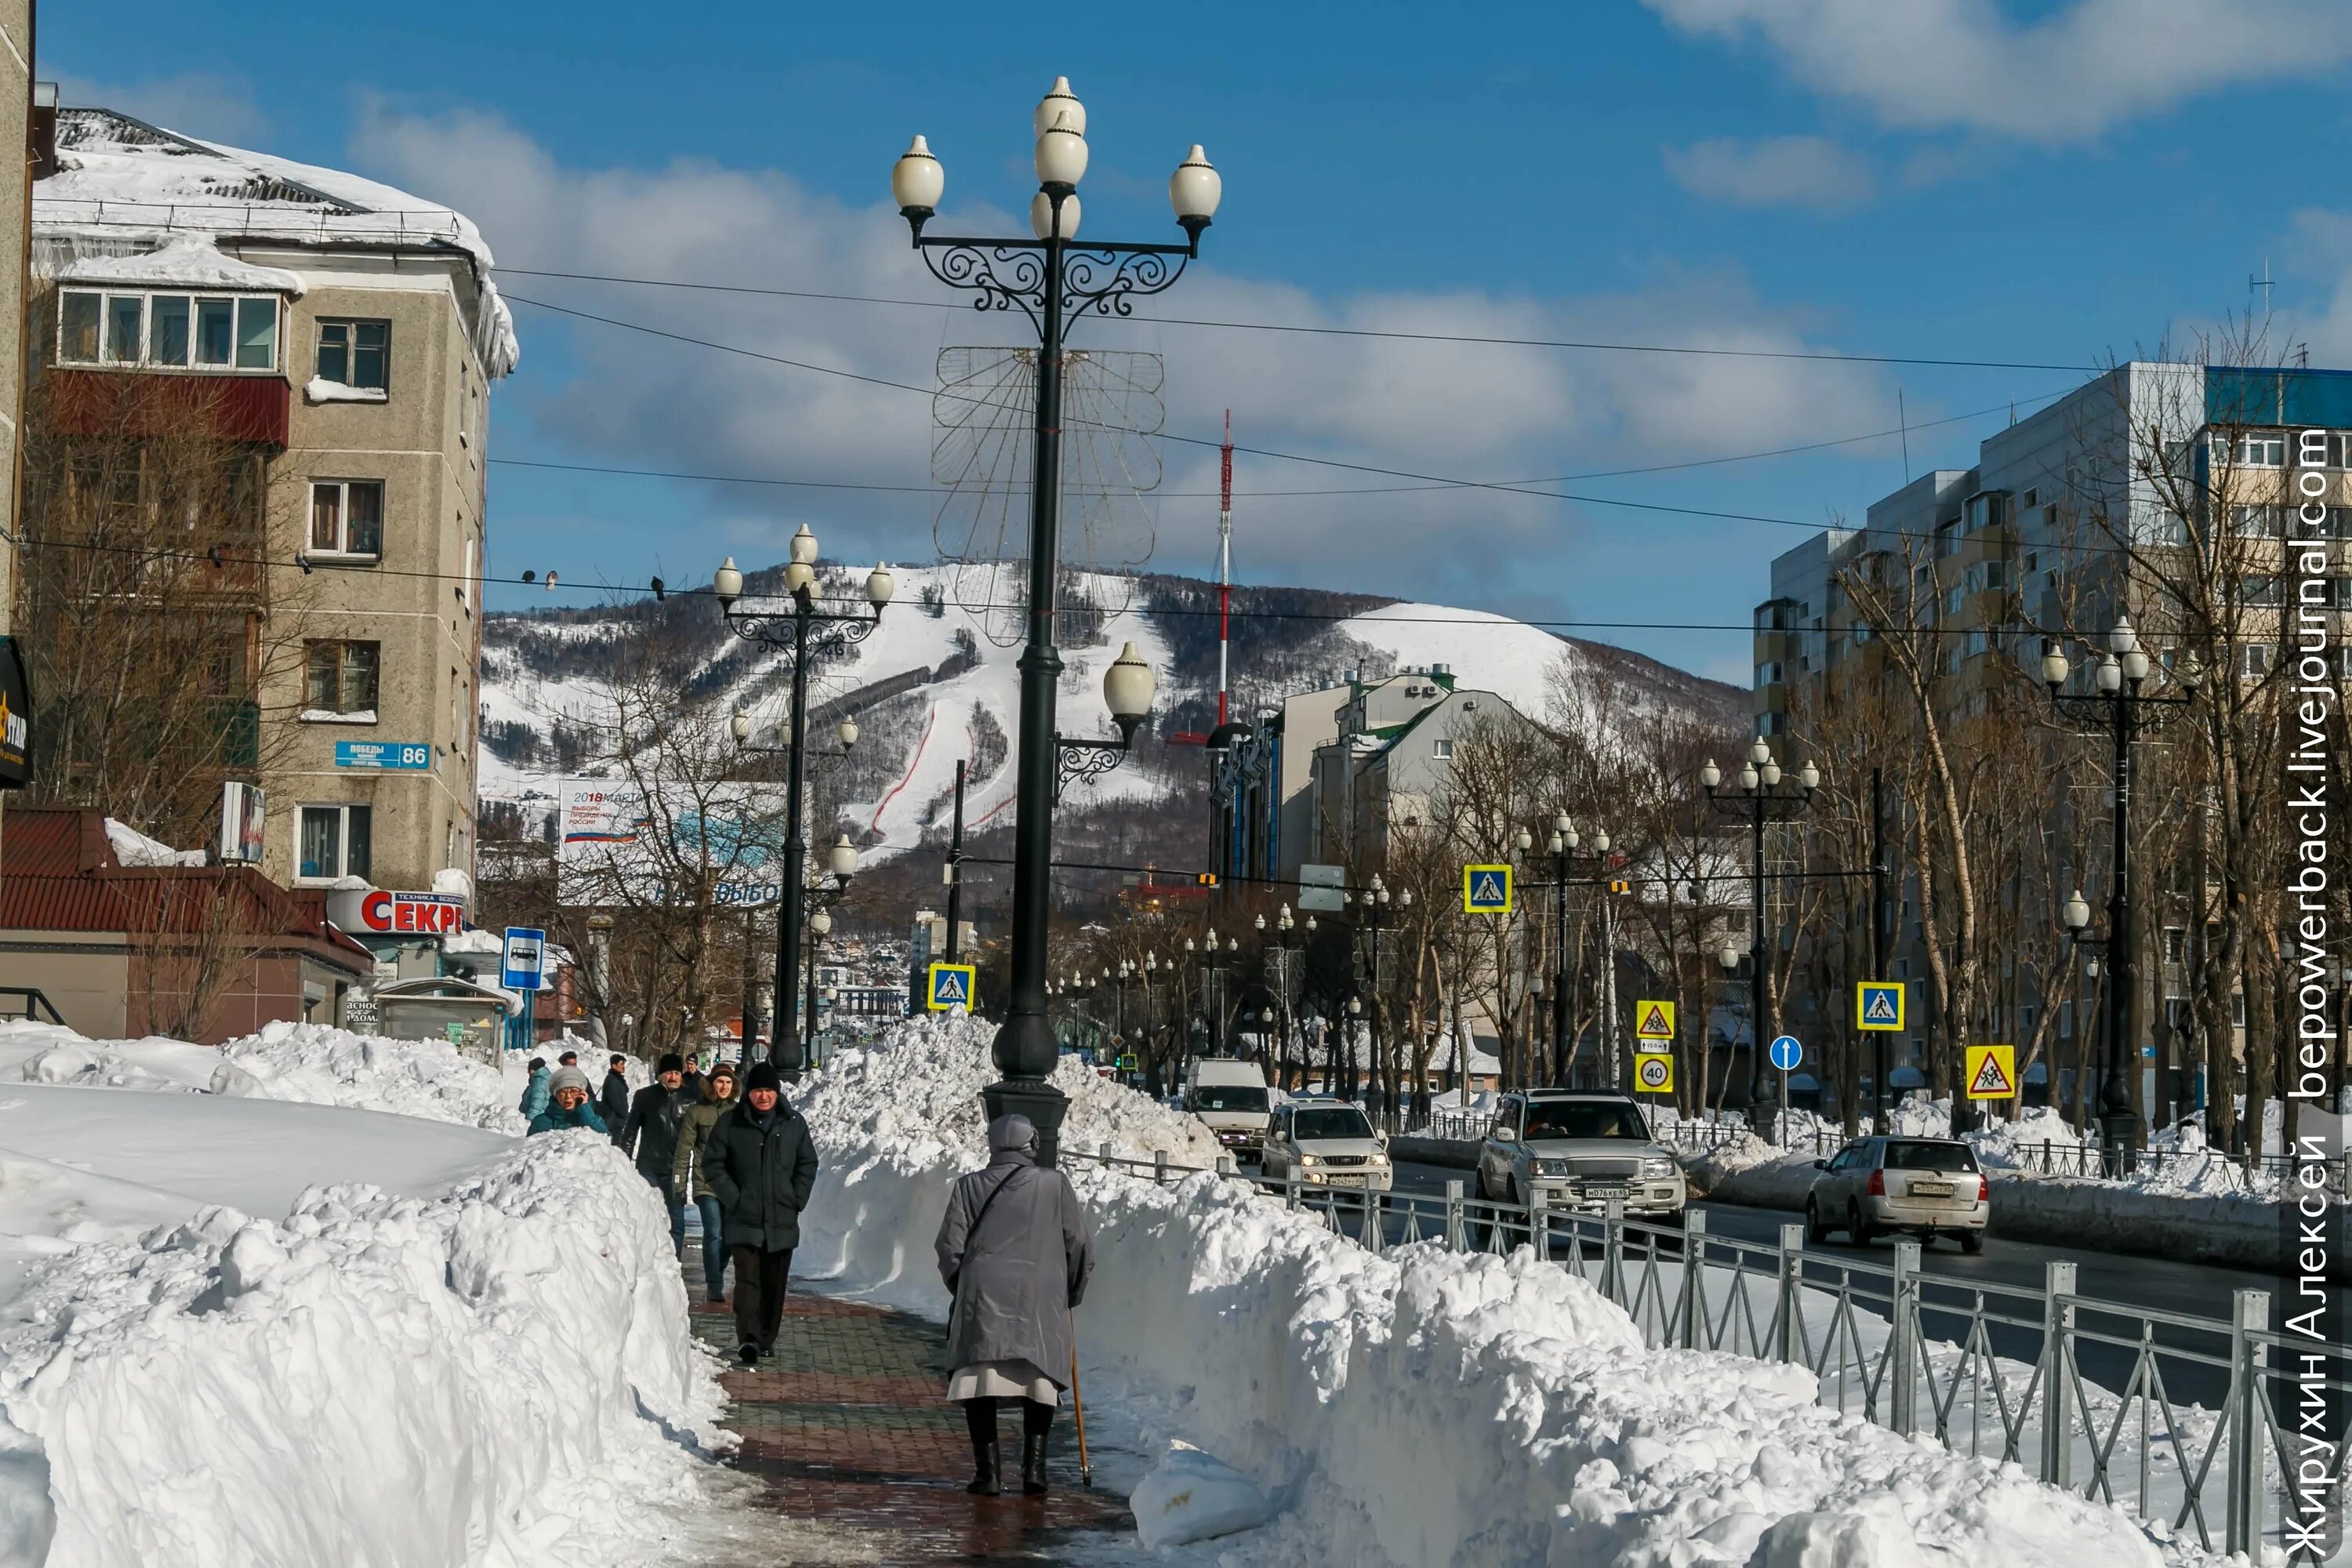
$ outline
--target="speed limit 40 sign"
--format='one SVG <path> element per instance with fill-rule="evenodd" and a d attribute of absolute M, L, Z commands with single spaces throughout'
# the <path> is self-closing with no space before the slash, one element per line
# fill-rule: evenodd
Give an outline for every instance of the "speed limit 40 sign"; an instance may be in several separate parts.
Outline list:
<path fill-rule="evenodd" d="M 1674 1087 L 1674 1064 L 1672 1055 L 1667 1053 L 1637 1053 L 1633 1059 L 1635 1085 L 1638 1092 L 1672 1093 Z"/>

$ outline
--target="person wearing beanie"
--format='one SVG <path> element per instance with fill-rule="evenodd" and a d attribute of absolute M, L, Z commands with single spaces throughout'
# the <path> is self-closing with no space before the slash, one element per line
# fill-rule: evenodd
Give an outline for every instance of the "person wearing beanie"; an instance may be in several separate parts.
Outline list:
<path fill-rule="evenodd" d="M 740 1361 L 748 1367 L 772 1352 L 780 1324 L 792 1254 L 799 1240 L 799 1217 L 807 1202 L 819 1169 L 814 1143 L 804 1122 L 782 1097 L 781 1077 L 772 1062 L 761 1061 L 748 1069 L 742 1101 L 719 1116 L 706 1142 L 704 1160 L 711 1187 L 720 1200 L 725 1239 L 735 1268 L 734 1310 Z"/>
<path fill-rule="evenodd" d="M 683 1060 L 673 1052 L 658 1059 L 655 1082 L 635 1091 L 615 1140 L 624 1152 L 631 1155 L 640 1173 L 660 1193 L 670 1220 L 674 1253 L 683 1258 L 685 1228 L 683 1195 L 671 1175 L 682 1119 L 691 1100 L 682 1089 Z"/>
<path fill-rule="evenodd" d="M 1092 1231 L 1074 1188 L 1062 1172 L 1037 1164 L 1035 1127 L 1027 1118 L 1009 1113 L 989 1123 L 990 1164 L 960 1179 L 952 1189 L 935 1247 L 940 1275 L 952 1298 L 949 1329 L 950 1399 L 963 1404 L 976 1468 L 967 1491 L 991 1497 L 1002 1491 L 998 1413 L 1002 1406 L 1017 1403 L 1023 1411 L 1022 1490 L 1034 1497 L 1047 1492 L 1046 1440 L 1073 1356 L 1073 1312 L 1082 1298 L 1093 1268 Z"/>
<path fill-rule="evenodd" d="M 736 1068 L 731 1063 L 719 1062 L 702 1078 L 698 1097 L 688 1103 L 683 1116 L 674 1155 L 672 1175 L 674 1191 L 690 1194 L 700 1221 L 702 1258 L 709 1303 L 723 1302 L 727 1257 L 721 1204 L 709 1179 L 707 1154 L 709 1134 L 719 1118 L 736 1104 Z"/>
<path fill-rule="evenodd" d="M 587 1076 L 575 1066 L 559 1067 L 549 1079 L 550 1106 L 532 1120 L 528 1130 L 530 1134 L 584 1127 L 609 1137 L 609 1131 L 590 1100 Z"/>
<path fill-rule="evenodd" d="M 609 1058 L 608 1068 L 601 1087 L 598 1108 L 601 1115 L 608 1126 L 617 1130 L 625 1123 L 631 1106 L 631 1095 L 625 1070 L 628 1058 L 625 1054 L 614 1053 Z"/>

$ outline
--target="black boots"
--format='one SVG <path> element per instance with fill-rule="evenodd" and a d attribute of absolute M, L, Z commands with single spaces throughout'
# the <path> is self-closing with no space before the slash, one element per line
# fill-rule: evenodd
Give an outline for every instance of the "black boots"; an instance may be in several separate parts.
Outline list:
<path fill-rule="evenodd" d="M 1021 1476 L 1023 1493 L 1031 1496 L 1044 1496 L 1048 1490 L 1045 1465 L 1045 1435 L 1042 1432 L 1024 1432 L 1022 1449 Z"/>
<path fill-rule="evenodd" d="M 1002 1494 L 1000 1442 L 992 1436 L 985 1438 L 974 1437 L 972 1443 L 975 1464 L 975 1476 L 966 1489 L 968 1493 L 978 1496 L 996 1496 Z"/>

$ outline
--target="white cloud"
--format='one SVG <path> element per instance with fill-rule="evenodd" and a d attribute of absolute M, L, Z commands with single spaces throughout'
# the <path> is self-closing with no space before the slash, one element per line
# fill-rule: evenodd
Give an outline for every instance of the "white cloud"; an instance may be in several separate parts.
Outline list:
<path fill-rule="evenodd" d="M 1732 138 L 1710 139 L 1685 147 L 1662 150 L 1666 171 L 1686 189 L 1700 196 L 1743 207 L 1799 206 L 1824 212 L 1846 209 L 1869 200 L 1874 182 L 1869 165 L 1861 156 L 1832 141 L 1815 136 L 1781 136 L 1746 142 Z"/>
<path fill-rule="evenodd" d="M 1726 39 L 1759 38 L 1798 80 L 1815 89 L 1859 100 L 1886 124 L 1907 129 L 1972 128 L 2047 143 L 2090 137 L 2116 123 L 2234 83 L 2319 75 L 2352 58 L 2352 10 L 2336 0 L 2074 0 L 2030 23 L 2014 22 L 1990 0 L 1644 0 L 1667 21 L 1686 33 Z"/>
<path fill-rule="evenodd" d="M 250 84 L 242 79 L 205 72 L 192 72 L 135 83 L 105 83 L 70 72 L 58 72 L 60 103 L 68 107 L 105 107 L 195 139 L 247 146 L 260 139 L 268 129 L 267 117 L 257 109 Z"/>
<path fill-rule="evenodd" d="M 1587 353 L 1528 347 L 1159 325 L 1092 317 L 1073 326 L 1073 345 L 1163 353 L 1167 431 L 1212 438 L 1231 407 L 1238 444 L 1423 474 L 1517 479 L 1735 452 L 1877 427 L 1892 397 L 1866 367 L 1785 361 Z M 507 290 L 674 332 L 929 388 L 943 346 L 1021 342 L 1025 320 L 971 311 L 925 271 L 887 206 L 846 207 L 783 174 L 683 160 L 656 170 L 569 168 L 501 121 L 475 113 L 418 119 L 374 105 L 364 110 L 353 152 L 368 171 L 467 212 L 508 266 L 955 302 L 939 310 L 500 276 Z M 924 484 L 931 468 L 931 410 L 925 396 L 593 324 L 564 327 L 560 353 L 534 351 L 506 395 L 539 433 L 600 464 L 895 485 Z M 1253 577 L 1429 594 L 1527 587 L 1531 567 L 1565 584 L 1580 525 L 1574 507 L 1472 489 L 1414 493 L 1243 497 L 1244 568 Z M 1800 349 L 1807 339 L 1734 278 L 1680 275 L 1663 266 L 1643 293 L 1563 300 L 1507 299 L 1469 290 L 1319 298 L 1287 283 L 1241 278 L 1204 262 L 1141 313 L 1388 332 L 1687 342 L 1727 348 Z M 802 519 L 825 535 L 828 551 L 930 559 L 934 495 L 679 486 L 657 491 L 678 521 L 656 541 L 674 566 L 697 550 L 773 559 Z M 1196 573 L 1211 561 L 1217 468 L 1214 448 L 1164 441 L 1157 566 Z M 1236 481 L 1242 491 L 1361 490 L 1408 481 L 1243 454 Z M 941 221 L 961 232 L 1019 230 L 1008 214 L 962 210 Z M 561 318 L 519 304 L 523 334 L 551 334 Z M 761 517 L 772 520 L 770 550 L 756 548 Z"/>

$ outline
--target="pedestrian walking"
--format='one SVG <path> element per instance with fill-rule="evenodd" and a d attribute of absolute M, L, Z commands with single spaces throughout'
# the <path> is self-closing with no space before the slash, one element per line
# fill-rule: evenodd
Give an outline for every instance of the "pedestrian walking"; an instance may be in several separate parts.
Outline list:
<path fill-rule="evenodd" d="M 660 1194 L 670 1220 L 674 1253 L 682 1259 L 685 1230 L 683 1194 L 672 1173 L 681 1122 L 690 1101 L 683 1087 L 683 1059 L 674 1052 L 662 1058 L 656 1066 L 656 1081 L 635 1091 L 616 1142 L 633 1159 L 637 1169 Z"/>
<path fill-rule="evenodd" d="M 628 1058 L 625 1054 L 615 1053 L 611 1056 L 598 1098 L 600 1114 L 615 1133 L 625 1125 L 631 1107 L 631 1094 L 625 1072 Z"/>
<path fill-rule="evenodd" d="M 532 1058 L 528 1066 L 529 1078 L 518 1109 L 528 1123 L 535 1120 L 547 1110 L 550 1100 L 550 1070 L 543 1058 Z"/>
<path fill-rule="evenodd" d="M 707 1152 L 709 1134 L 718 1119 L 735 1105 L 736 1069 L 730 1063 L 719 1062 L 703 1078 L 700 1096 L 685 1109 L 673 1157 L 673 1180 L 676 1191 L 690 1194 L 699 1217 L 702 1233 L 702 1258 L 708 1300 L 712 1304 L 722 1302 L 728 1258 L 720 1201 L 709 1181 Z"/>
<path fill-rule="evenodd" d="M 935 1245 L 940 1275 L 952 1298 L 949 1331 L 950 1397 L 964 1406 L 976 1471 L 967 1491 L 991 1497 L 1002 1491 L 998 1414 L 1003 1404 L 1019 1403 L 1023 1413 L 1022 1490 L 1031 1496 L 1046 1492 L 1046 1442 L 1063 1388 L 1065 1369 L 1075 1368 L 1072 1312 L 1080 1302 L 1093 1266 L 1092 1231 L 1072 1185 L 1063 1173 L 1036 1164 L 1035 1129 L 1018 1114 L 999 1117 L 989 1124 L 990 1163 L 957 1181 Z"/>
<path fill-rule="evenodd" d="M 819 1163 L 805 1122 L 782 1097 L 781 1078 L 772 1062 L 760 1062 L 745 1075 L 743 1100 L 717 1118 L 707 1141 L 705 1159 L 712 1188 L 721 1200 L 724 1235 L 735 1272 L 734 1310 L 740 1359 L 747 1367 L 772 1352 L 780 1325 L 792 1255 L 799 1238 L 799 1218 L 815 1181 Z"/>
<path fill-rule="evenodd" d="M 609 1137 L 609 1130 L 590 1100 L 587 1076 L 575 1067 L 559 1067 L 550 1078 L 550 1105 L 531 1121 L 528 1131 L 531 1134 L 586 1127 Z"/>

